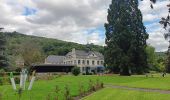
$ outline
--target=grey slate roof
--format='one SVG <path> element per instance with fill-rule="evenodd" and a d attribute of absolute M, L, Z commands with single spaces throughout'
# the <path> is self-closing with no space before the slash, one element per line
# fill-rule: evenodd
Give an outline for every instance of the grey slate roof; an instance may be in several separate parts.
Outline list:
<path fill-rule="evenodd" d="M 76 57 L 81 58 L 85 58 L 92 54 L 96 55 L 97 57 L 98 58 L 102 60 L 103 58 L 104 60 L 104 56 L 100 53 L 95 51 L 89 51 L 89 52 L 81 50 L 75 50 Z M 71 54 L 72 52 L 69 52 L 66 56 L 72 55 Z"/>
<path fill-rule="evenodd" d="M 51 55 L 46 58 L 46 63 L 60 64 L 63 63 L 64 57 L 65 56 L 61 56 Z"/>

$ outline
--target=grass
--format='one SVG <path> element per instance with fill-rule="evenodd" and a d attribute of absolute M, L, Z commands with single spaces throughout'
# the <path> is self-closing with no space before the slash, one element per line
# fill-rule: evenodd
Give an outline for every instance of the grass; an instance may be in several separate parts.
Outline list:
<path fill-rule="evenodd" d="M 83 100 L 169 100 L 170 96 L 169 94 L 164 94 L 152 92 L 141 92 L 133 90 L 116 89 L 111 88 L 105 88 L 93 94 L 82 99 Z"/>
<path fill-rule="evenodd" d="M 61 89 L 62 93 L 60 93 L 59 98 L 60 96 L 60 100 L 62 100 L 64 96 L 63 93 L 65 85 L 68 85 L 72 96 L 77 96 L 79 93 L 79 91 L 78 91 L 80 87 L 79 86 L 80 83 L 84 85 L 86 91 L 88 87 L 88 83 L 91 78 L 92 81 L 96 81 L 98 79 L 106 84 L 118 85 L 125 86 L 133 87 L 148 88 L 161 89 L 166 90 L 170 90 L 170 76 L 164 77 L 164 78 L 157 74 L 153 78 L 149 77 L 148 78 L 144 76 L 140 75 L 141 76 L 135 75 L 137 76 L 120 76 L 116 75 L 108 76 L 95 76 L 89 75 L 91 76 L 74 76 L 68 75 L 56 78 L 53 80 L 42 80 L 36 81 L 34 85 L 33 84 L 33 89 L 30 91 L 24 91 L 21 100 L 30 100 L 29 98 L 33 98 L 31 100 L 46 100 L 47 95 L 50 94 L 54 96 L 55 94 L 52 92 L 55 90 L 56 84 Z M 5 86 L 0 86 L 0 92 L 5 100 L 18 100 L 18 96 L 15 91 L 12 90 L 12 86 L 10 85 L 3 85 Z M 117 90 L 112 92 L 117 93 L 117 98 L 121 97 L 121 91 L 125 92 L 124 93 L 128 91 L 129 90 Z M 130 91 L 127 93 L 131 93 L 135 92 L 137 93 L 133 95 L 144 95 L 142 91 L 142 93 L 135 91 L 130 92 Z M 154 94 L 153 94 L 149 96 L 154 96 Z M 119 94 L 120 91 L 120 96 Z"/>
<path fill-rule="evenodd" d="M 86 90 L 87 92 L 88 88 L 89 79 L 94 79 L 91 81 L 95 82 L 97 78 L 93 78 L 93 76 L 87 76 L 89 77 L 81 76 L 76 77 L 74 76 L 61 76 L 63 77 L 56 78 L 53 80 L 44 80 L 36 81 L 34 85 L 33 84 L 33 89 L 30 91 L 24 91 L 22 95 L 22 99 L 20 100 L 29 100 L 29 98 L 32 98 L 32 100 L 46 100 L 47 95 L 50 94 L 54 96 L 55 95 L 54 92 L 56 85 L 59 87 L 62 92 L 59 96 L 60 99 L 63 99 L 64 95 L 64 88 L 67 84 L 69 86 L 70 90 L 71 96 L 77 96 L 79 93 L 79 91 L 78 91 L 80 87 L 78 86 L 81 84 L 83 84 L 85 90 Z M 17 91 L 12 90 L 12 86 L 10 85 L 3 85 L 5 86 L 0 86 L 0 93 L 2 93 L 4 99 L 7 100 L 18 100 L 18 96 L 19 97 L 16 92 Z M 27 85 L 28 87 L 28 84 Z"/>

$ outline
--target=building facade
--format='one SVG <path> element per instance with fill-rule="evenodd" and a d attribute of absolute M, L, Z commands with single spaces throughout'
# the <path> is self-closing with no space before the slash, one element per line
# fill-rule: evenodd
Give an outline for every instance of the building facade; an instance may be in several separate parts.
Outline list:
<path fill-rule="evenodd" d="M 87 51 L 72 49 L 72 51 L 68 53 L 64 56 L 60 57 L 62 56 L 53 56 L 49 57 L 51 56 L 47 57 L 47 58 L 45 62 L 45 63 L 58 64 L 59 64 L 60 61 L 60 64 L 70 65 L 74 65 L 80 68 L 80 71 L 83 73 L 97 73 L 103 70 L 104 72 L 104 66 L 103 68 L 104 61 L 104 57 L 101 53 L 94 51 Z M 50 58 L 52 59 L 54 60 L 50 60 Z M 50 62 L 54 61 L 53 62 L 53 63 Z M 59 59 L 61 60 L 56 60 Z"/>

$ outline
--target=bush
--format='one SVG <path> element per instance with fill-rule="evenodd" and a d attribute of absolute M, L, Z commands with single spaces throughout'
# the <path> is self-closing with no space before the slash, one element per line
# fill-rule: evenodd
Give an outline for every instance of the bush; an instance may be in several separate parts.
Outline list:
<path fill-rule="evenodd" d="M 10 79 L 7 77 L 0 77 L 0 85 L 6 85 L 10 84 Z"/>
<path fill-rule="evenodd" d="M 4 69 L 0 69 L 0 73 L 4 73 L 6 71 Z"/>
<path fill-rule="evenodd" d="M 2 94 L 0 92 L 0 100 L 2 100 Z"/>
<path fill-rule="evenodd" d="M 9 76 L 10 76 L 10 72 L 0 72 L 0 77 Z M 15 76 L 20 75 L 20 73 L 18 72 L 13 72 L 14 77 Z"/>
<path fill-rule="evenodd" d="M 65 89 L 64 94 L 65 100 L 72 100 L 72 98 L 70 94 L 70 89 L 67 84 L 64 89 Z"/>
<path fill-rule="evenodd" d="M 20 77 L 14 77 L 16 85 L 17 84 L 21 83 L 20 82 Z"/>
<path fill-rule="evenodd" d="M 3 85 L 3 81 L 2 80 L 4 79 L 0 78 L 0 85 Z"/>
<path fill-rule="evenodd" d="M 80 68 L 78 67 L 74 67 L 72 70 L 72 74 L 76 76 L 80 74 Z"/>

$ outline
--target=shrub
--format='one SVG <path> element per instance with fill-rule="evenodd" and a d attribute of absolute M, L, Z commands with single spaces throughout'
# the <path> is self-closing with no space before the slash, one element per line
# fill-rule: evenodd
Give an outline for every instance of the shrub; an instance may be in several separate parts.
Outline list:
<path fill-rule="evenodd" d="M 86 75 L 86 73 L 83 73 L 83 75 Z"/>
<path fill-rule="evenodd" d="M 10 79 L 7 77 L 0 77 L 0 85 L 5 85 L 10 84 Z"/>
<path fill-rule="evenodd" d="M 70 94 L 70 89 L 67 84 L 64 89 L 65 89 L 64 94 L 65 100 L 72 100 L 72 98 Z"/>
<path fill-rule="evenodd" d="M 19 88 L 17 91 L 17 92 L 19 99 L 20 100 L 21 100 L 21 97 L 23 92 L 22 88 Z"/>
<path fill-rule="evenodd" d="M 101 88 L 104 88 L 104 84 L 105 83 L 101 82 Z"/>
<path fill-rule="evenodd" d="M 86 91 L 85 91 L 83 83 L 80 82 L 79 85 L 79 96 L 84 96 Z"/>
<path fill-rule="evenodd" d="M 93 90 L 93 83 L 91 79 L 89 81 L 89 92 L 92 92 Z"/>
<path fill-rule="evenodd" d="M 88 71 L 87 70 L 86 75 L 93 75 L 93 73 L 92 73 Z"/>
<path fill-rule="evenodd" d="M 6 71 L 4 69 L 0 69 L 0 73 L 4 73 Z"/>
<path fill-rule="evenodd" d="M 51 94 L 49 92 L 46 98 L 46 100 L 51 100 Z"/>
<path fill-rule="evenodd" d="M 2 80 L 4 79 L 0 78 L 0 85 L 3 85 L 3 81 Z"/>
<path fill-rule="evenodd" d="M 59 88 L 57 84 L 54 91 L 56 95 L 54 98 L 54 100 L 58 100 L 59 96 L 60 89 Z"/>
<path fill-rule="evenodd" d="M 80 68 L 78 67 L 74 67 L 72 70 L 72 74 L 76 76 L 80 74 Z"/>
<path fill-rule="evenodd" d="M 15 79 L 15 83 L 18 84 L 20 83 L 20 77 L 14 77 Z"/>
<path fill-rule="evenodd" d="M 2 100 L 2 94 L 0 92 L 0 100 Z"/>

